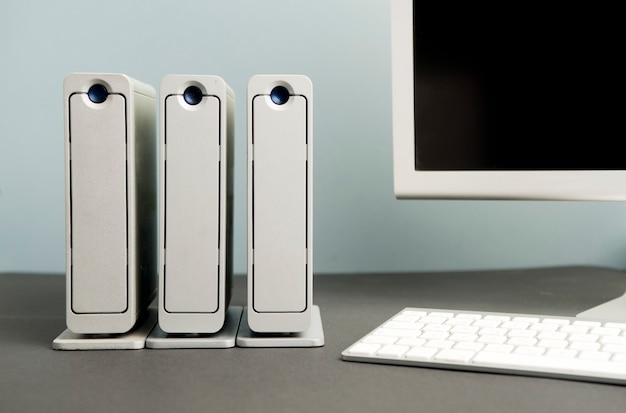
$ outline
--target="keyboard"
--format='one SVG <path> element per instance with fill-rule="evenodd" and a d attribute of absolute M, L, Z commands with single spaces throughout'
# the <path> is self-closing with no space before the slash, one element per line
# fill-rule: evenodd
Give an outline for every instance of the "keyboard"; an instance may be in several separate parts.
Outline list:
<path fill-rule="evenodd" d="M 626 384 L 626 323 L 613 323 L 579 319 L 575 317 L 564 317 L 416 308 L 405 308 L 341 353 L 343 360 L 376 363 L 525 375 L 563 378 L 586 381 Z"/>

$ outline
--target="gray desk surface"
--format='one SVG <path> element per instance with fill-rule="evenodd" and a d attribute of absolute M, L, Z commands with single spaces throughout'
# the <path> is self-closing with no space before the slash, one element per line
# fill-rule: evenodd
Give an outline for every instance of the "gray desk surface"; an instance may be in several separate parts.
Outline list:
<path fill-rule="evenodd" d="M 626 387 L 551 379 L 343 362 L 339 353 L 356 340 L 405 306 L 484 310 L 571 315 L 621 294 L 626 290 L 626 276 L 624 272 L 605 269 L 577 267 L 529 270 L 448 273 L 326 275 L 316 276 L 314 302 L 320 306 L 326 339 L 325 347 L 313 349 L 139 350 L 117 351 L 60 352 L 51 349 L 51 342 L 64 328 L 64 280 L 62 276 L 27 274 L 0 274 L 0 411 L 95 412 L 127 411 L 146 412 L 226 411 L 235 412 L 368 412 L 372 411 L 471 412 L 625 412 L 626 408 Z M 235 277 L 234 305 L 245 305 L 245 277 Z"/>

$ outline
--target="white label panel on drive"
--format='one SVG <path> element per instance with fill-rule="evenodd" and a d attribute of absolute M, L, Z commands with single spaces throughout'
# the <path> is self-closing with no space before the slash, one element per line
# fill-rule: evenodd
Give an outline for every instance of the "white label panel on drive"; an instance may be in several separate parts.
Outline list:
<path fill-rule="evenodd" d="M 219 203 L 220 199 L 219 184 L 220 177 L 219 172 L 220 151 L 219 140 L 220 102 L 215 96 L 205 96 L 199 104 L 192 106 L 185 103 L 181 96 L 172 95 L 166 98 L 166 120 L 165 124 L 166 158 L 165 181 L 165 310 L 169 312 L 214 312 L 218 310 L 219 286 L 218 268 L 219 262 Z"/>
<path fill-rule="evenodd" d="M 306 272 L 307 196 L 306 147 L 307 115 L 306 99 L 301 96 L 292 96 L 288 103 L 278 108 L 265 96 L 256 96 L 253 100 L 253 168 L 253 307 L 256 312 L 300 312 L 306 310 L 307 278 Z"/>
<path fill-rule="evenodd" d="M 71 230 L 72 310 L 77 313 L 121 313 L 127 309 L 127 181 L 126 158 L 126 118 L 125 99 L 122 95 L 110 94 L 105 102 L 98 104 L 91 103 L 84 94 L 73 94 L 69 100 L 70 123 L 70 140 Z"/>

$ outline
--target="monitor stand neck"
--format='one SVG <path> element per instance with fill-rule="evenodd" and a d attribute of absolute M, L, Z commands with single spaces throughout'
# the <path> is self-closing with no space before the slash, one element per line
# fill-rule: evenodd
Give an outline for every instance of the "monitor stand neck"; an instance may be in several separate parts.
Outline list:
<path fill-rule="evenodd" d="M 626 292 L 624 295 L 584 311 L 576 315 L 577 318 L 587 318 L 595 320 L 604 320 L 612 322 L 626 323 Z"/>

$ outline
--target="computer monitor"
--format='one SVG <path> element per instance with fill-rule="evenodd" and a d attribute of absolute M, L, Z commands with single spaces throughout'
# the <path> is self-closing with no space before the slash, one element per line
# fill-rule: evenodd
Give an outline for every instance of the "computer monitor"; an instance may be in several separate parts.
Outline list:
<path fill-rule="evenodd" d="M 392 0 L 391 9 L 394 186 L 397 198 L 568 200 L 626 200 L 626 154 L 621 148 L 624 137 L 623 102 L 622 26 L 617 11 L 598 6 L 590 7 L 543 3 L 540 8 L 524 4 L 454 3 L 413 0 Z M 585 315 L 626 320 L 626 295 Z"/>
<path fill-rule="evenodd" d="M 623 108 L 623 64 L 620 59 L 623 34 L 617 11 L 606 8 L 542 3 L 540 8 L 527 5 L 466 2 L 454 4 L 414 0 L 392 0 L 392 64 L 394 172 L 395 193 L 398 198 L 594 200 L 626 200 L 626 154 L 622 149 L 625 134 Z"/>

